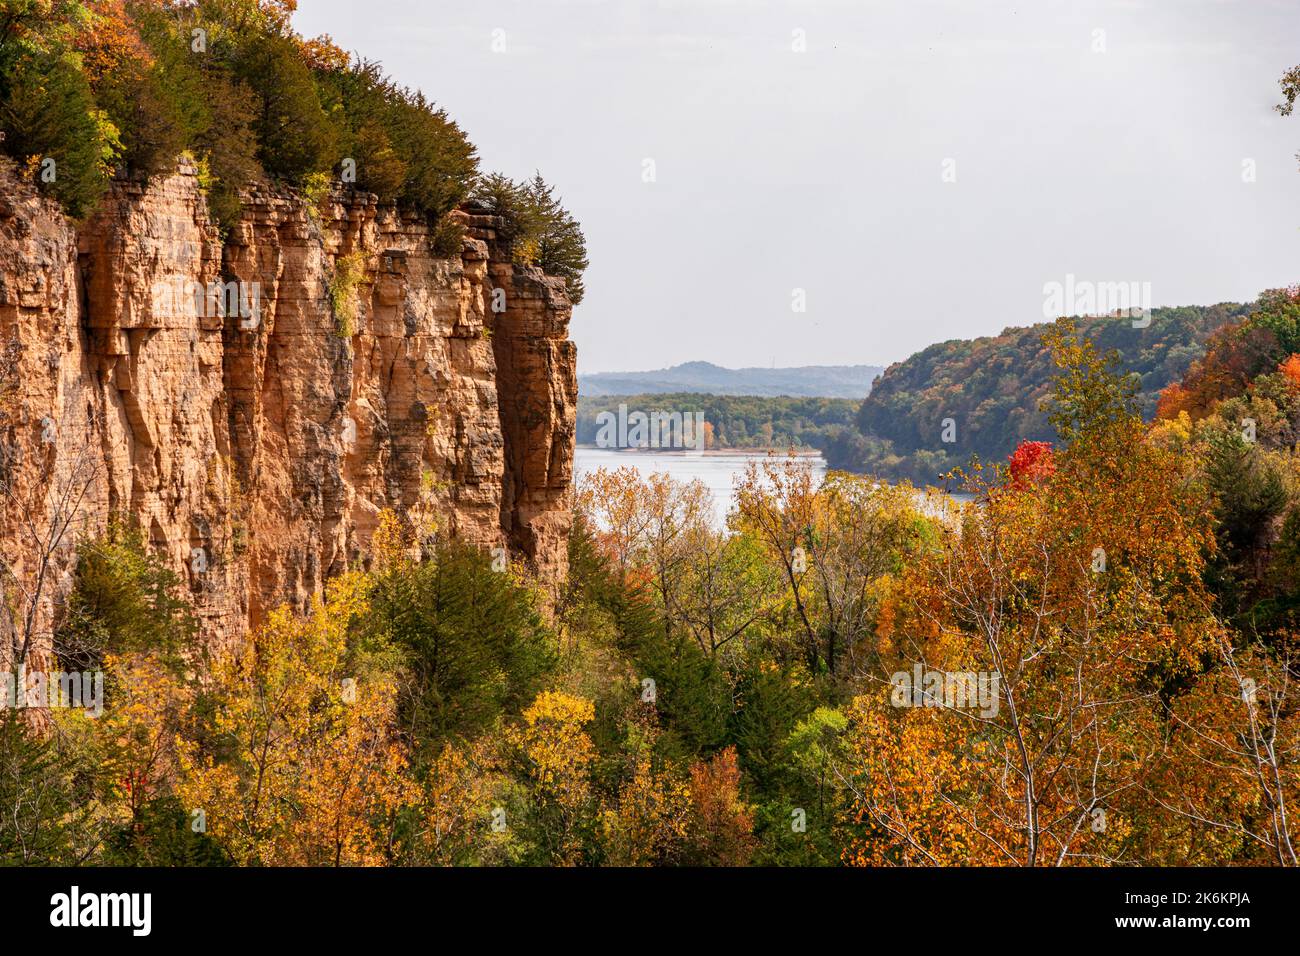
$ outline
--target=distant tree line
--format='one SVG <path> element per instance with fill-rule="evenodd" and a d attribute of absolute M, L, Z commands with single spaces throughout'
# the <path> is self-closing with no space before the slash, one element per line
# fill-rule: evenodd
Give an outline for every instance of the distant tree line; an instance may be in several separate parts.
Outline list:
<path fill-rule="evenodd" d="M 657 410 L 691 415 L 698 411 L 704 412 L 709 447 L 721 449 L 734 448 L 823 449 L 839 430 L 851 426 L 858 407 L 856 400 L 827 398 L 746 396 L 720 396 L 690 393 L 673 393 L 623 396 L 578 397 L 577 440 L 580 444 L 596 444 L 602 411 L 616 413 L 622 404 L 631 412 L 639 410 L 648 414 Z"/>

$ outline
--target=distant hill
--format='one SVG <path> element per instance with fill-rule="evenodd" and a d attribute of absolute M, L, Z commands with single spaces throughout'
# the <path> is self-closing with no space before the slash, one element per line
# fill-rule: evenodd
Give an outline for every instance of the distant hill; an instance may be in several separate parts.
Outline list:
<path fill-rule="evenodd" d="M 866 365 L 728 369 L 708 362 L 694 361 L 655 371 L 579 374 L 579 396 L 637 395 L 683 393 L 725 395 L 814 397 L 861 399 L 870 393 L 872 381 L 883 371 L 883 367 Z"/>
<path fill-rule="evenodd" d="M 928 484 L 976 455 L 983 461 L 1004 461 L 1022 440 L 1055 440 L 1055 434 L 1040 406 L 1050 391 L 1055 371 L 1050 354 L 1040 340 L 1050 322 L 1008 329 L 996 336 L 934 344 L 887 369 L 859 409 L 855 427 L 842 430 L 829 442 L 824 452 L 831 467 Z M 1160 390 L 1181 378 L 1192 362 L 1203 354 L 1205 341 L 1214 330 L 1249 313 L 1253 305 L 1228 304 L 1153 309 L 1148 328 L 1133 328 L 1130 320 L 1115 318 L 1077 318 L 1078 329 L 1102 351 L 1115 350 L 1123 369 L 1138 376 L 1140 405 L 1145 416 L 1152 417 Z M 956 442 L 944 443 L 940 438 L 947 418 L 955 422 Z"/>

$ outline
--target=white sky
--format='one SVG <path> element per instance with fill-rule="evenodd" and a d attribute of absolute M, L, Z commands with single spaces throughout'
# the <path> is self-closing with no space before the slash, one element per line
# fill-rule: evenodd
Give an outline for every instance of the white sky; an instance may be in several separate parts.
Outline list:
<path fill-rule="evenodd" d="M 1280 74 L 1300 61 L 1300 0 L 1018 0 L 302 0 L 294 25 L 307 36 L 325 32 L 446 108 L 478 147 L 484 169 L 521 177 L 540 169 L 584 226 L 591 259 L 586 296 L 571 325 L 582 371 L 650 369 L 699 358 L 724 365 L 889 364 L 933 342 L 1042 321 L 1044 284 L 1072 273 L 1080 280 L 1150 282 L 1154 306 L 1252 299 L 1261 289 L 1300 281 L 1300 119 L 1275 114 Z M 807 312 L 791 311 L 793 289 L 806 289 Z M 956 183 L 941 181 L 942 163 L 955 159 Z M 657 182 L 641 180 L 645 158 L 655 161 Z M 795 29 L 805 30 L 807 52 L 792 52 Z M 1256 182 L 1243 182 L 1244 159 L 1254 160 Z M 1093 52 L 1100 29 L 1106 51 Z"/>

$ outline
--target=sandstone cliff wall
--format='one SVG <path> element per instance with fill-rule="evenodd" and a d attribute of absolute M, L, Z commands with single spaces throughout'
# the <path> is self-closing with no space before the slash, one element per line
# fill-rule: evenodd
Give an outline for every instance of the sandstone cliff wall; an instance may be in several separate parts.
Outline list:
<path fill-rule="evenodd" d="M 86 222 L 74 225 L 7 166 L 0 167 L 0 545 L 12 592 L 3 656 L 11 656 L 15 634 L 30 631 L 47 647 L 50 623 L 71 583 L 76 541 L 103 528 L 113 515 L 131 518 L 184 578 L 208 639 L 235 638 L 280 603 L 304 609 L 330 576 L 365 562 L 379 512 L 389 507 L 430 532 L 508 549 L 550 580 L 565 574 L 576 395 L 575 350 L 566 333 L 571 310 L 562 281 L 510 262 L 496 242 L 492 217 L 456 212 L 467 231 L 458 255 L 437 255 L 427 224 L 361 194 L 338 193 L 316 208 L 292 193 L 264 190 L 247 196 L 243 216 L 221 243 L 191 167 L 146 185 L 121 183 Z M 192 295 L 196 287 L 242 290 L 245 314 L 223 314 L 215 296 Z M 28 622 L 25 601 L 39 586 L 40 598 Z"/>

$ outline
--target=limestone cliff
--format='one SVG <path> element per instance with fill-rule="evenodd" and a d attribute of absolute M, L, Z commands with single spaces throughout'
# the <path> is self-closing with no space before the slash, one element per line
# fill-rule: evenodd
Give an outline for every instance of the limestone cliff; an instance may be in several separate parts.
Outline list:
<path fill-rule="evenodd" d="M 40 594 L 29 628 L 45 646 L 58 602 L 70 588 L 75 542 L 117 515 L 136 521 L 184 579 L 209 639 L 235 637 L 280 603 L 303 609 L 330 576 L 365 563 L 379 511 L 389 507 L 429 532 L 508 549 L 549 580 L 565 574 L 576 397 L 575 348 L 566 336 L 571 307 L 562 281 L 511 262 L 495 238 L 494 219 L 470 209 L 454 213 L 466 230 L 458 252 L 439 254 L 428 224 L 363 194 L 338 192 L 319 204 L 269 189 L 250 193 L 224 244 L 210 221 L 195 171 L 187 166 L 151 184 L 119 184 L 86 223 L 73 224 L 6 165 L 0 169 L 0 488 L 0 553 L 13 573 L 8 587 Z M 26 613 L 19 599 L 7 627 L 21 633 Z"/>

